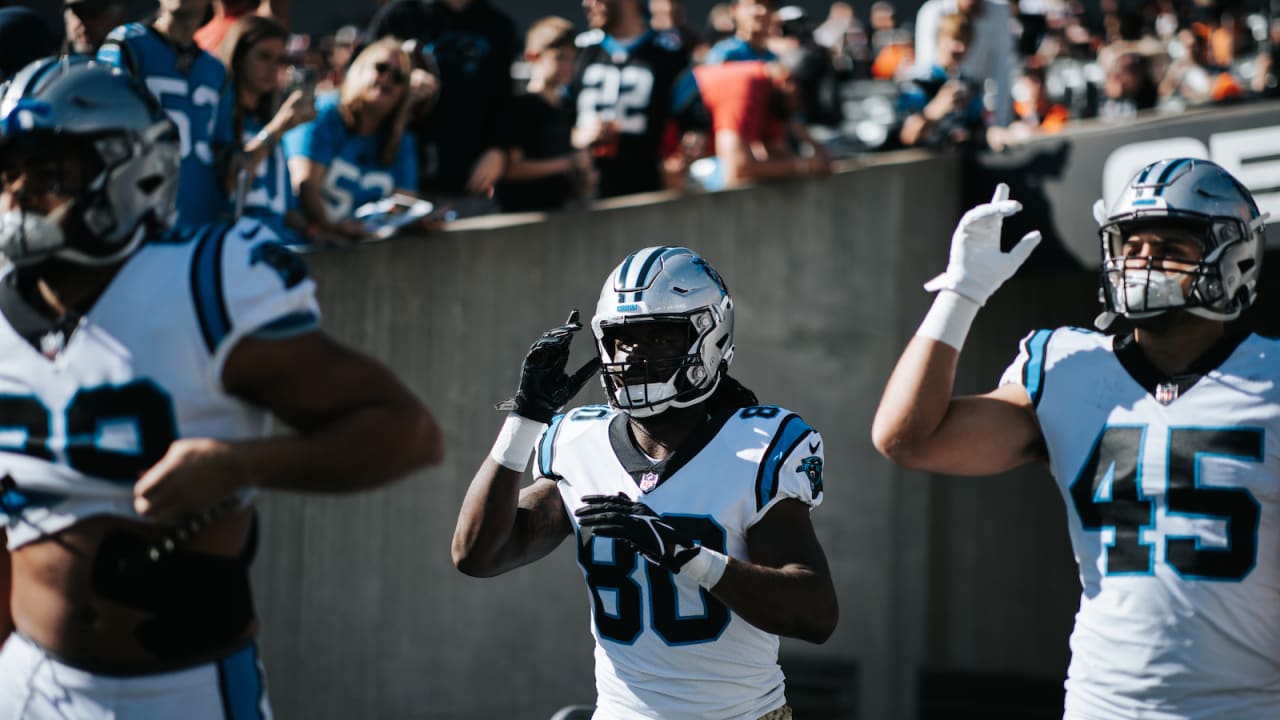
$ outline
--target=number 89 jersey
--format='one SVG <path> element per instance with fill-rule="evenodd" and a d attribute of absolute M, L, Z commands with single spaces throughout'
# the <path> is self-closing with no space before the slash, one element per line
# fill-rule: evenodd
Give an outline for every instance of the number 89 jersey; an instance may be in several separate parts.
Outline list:
<path fill-rule="evenodd" d="M 577 555 L 587 583 L 592 606 L 597 692 L 597 718 L 646 718 L 715 720 L 745 718 L 753 720 L 785 703 L 783 677 L 777 662 L 778 637 L 752 626 L 695 583 L 648 562 L 624 541 L 584 534 L 573 514 L 586 495 L 622 493 L 642 501 L 671 524 L 705 546 L 739 559 L 748 559 L 747 532 L 780 500 L 793 497 L 815 508 L 823 499 L 822 476 L 823 453 L 820 435 L 796 415 L 774 406 L 749 406 L 711 423 L 671 457 L 656 465 L 636 449 L 629 436 L 627 416 L 608 406 L 585 406 L 555 418 L 538 446 L 538 473 L 556 480 L 577 539 Z"/>
<path fill-rule="evenodd" d="M 221 385 L 222 366 L 234 346 L 250 332 L 256 337 L 293 334 L 317 327 L 318 307 L 304 263 L 277 242 L 272 232 L 252 219 L 235 224 L 182 229 L 148 241 L 123 265 L 57 353 L 37 351 L 13 326 L 17 309 L 8 306 L 0 323 L 0 476 L 10 475 L 17 484 L 0 495 L 0 518 L 6 525 L 11 549 L 66 528 L 85 518 L 104 514 L 139 519 L 132 506 L 132 487 L 142 473 L 162 457 L 174 440 L 190 436 L 232 440 L 265 436 L 268 413 L 228 394 Z M 0 284 L 14 281 L 7 273 Z"/>
<path fill-rule="evenodd" d="M 1072 657 L 1067 680 L 1066 718 L 1169 720 L 1189 718 L 1261 719 L 1280 717 L 1280 385 L 1280 342 L 1252 335 L 1229 337 L 1184 375 L 1163 379 L 1130 337 L 1116 338 L 1082 330 L 1063 329 L 1031 333 L 1001 381 L 1022 384 L 1033 402 L 1047 447 L 1051 471 L 1065 499 L 1073 547 L 1084 589 L 1071 641 Z"/>

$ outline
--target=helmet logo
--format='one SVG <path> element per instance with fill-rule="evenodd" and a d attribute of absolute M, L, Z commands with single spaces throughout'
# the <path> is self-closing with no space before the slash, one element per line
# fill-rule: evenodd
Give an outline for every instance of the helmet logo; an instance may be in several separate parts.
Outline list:
<path fill-rule="evenodd" d="M 52 113 L 52 107 L 44 101 L 31 98 L 21 98 L 4 118 L 4 134 L 17 134 L 31 131 L 48 125 L 47 121 Z"/>

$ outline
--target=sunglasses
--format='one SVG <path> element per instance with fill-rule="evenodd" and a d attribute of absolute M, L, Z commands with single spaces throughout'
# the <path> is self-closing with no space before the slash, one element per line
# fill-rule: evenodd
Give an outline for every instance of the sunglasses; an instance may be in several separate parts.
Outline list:
<path fill-rule="evenodd" d="M 392 80 L 397 84 L 403 84 L 406 79 L 406 74 L 401 68 L 385 63 L 378 63 L 373 66 L 378 75 L 389 74 Z"/>

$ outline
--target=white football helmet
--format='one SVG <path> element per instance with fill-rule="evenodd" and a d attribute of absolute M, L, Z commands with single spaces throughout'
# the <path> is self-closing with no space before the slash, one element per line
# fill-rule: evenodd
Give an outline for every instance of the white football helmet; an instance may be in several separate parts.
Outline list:
<path fill-rule="evenodd" d="M 1261 213 L 1248 190 L 1220 166 L 1203 159 L 1175 158 L 1153 162 L 1137 173 L 1111 207 L 1098 213 L 1103 259 L 1100 296 L 1105 308 L 1096 323 L 1104 329 L 1117 314 L 1133 319 L 1150 318 L 1178 308 L 1202 317 L 1225 321 L 1233 320 L 1255 301 L 1265 242 L 1264 232 L 1267 216 Z M 1132 259 L 1126 260 L 1121 249 L 1126 237 L 1145 226 L 1173 224 L 1188 230 L 1200 238 L 1204 257 L 1188 272 L 1158 268 L 1150 258 L 1142 268 Z M 1192 278 L 1188 290 L 1183 290 L 1185 276 Z"/>
<path fill-rule="evenodd" d="M 105 265 L 121 261 L 138 248 L 149 230 L 169 226 L 175 214 L 180 157 L 179 136 L 175 124 L 140 82 L 117 68 L 79 56 L 39 59 L 19 71 L 0 91 L 0 160 L 17 154 L 36 159 L 52 157 L 59 159 L 78 152 L 90 172 L 84 190 L 46 216 L 16 207 L 0 215 L 0 252 L 17 265 L 31 265 L 52 258 L 85 265 Z"/>
<path fill-rule="evenodd" d="M 684 247 L 659 246 L 642 249 L 631 254 L 606 278 L 591 325 L 601 359 L 601 379 L 612 405 L 634 417 L 650 417 L 671 408 L 687 407 L 705 400 L 716 390 L 733 356 L 733 301 L 720 275 L 699 255 Z M 680 323 L 688 327 L 689 347 L 683 355 L 666 358 L 649 357 L 621 362 L 613 361 L 611 332 L 624 325 L 659 323 Z"/>

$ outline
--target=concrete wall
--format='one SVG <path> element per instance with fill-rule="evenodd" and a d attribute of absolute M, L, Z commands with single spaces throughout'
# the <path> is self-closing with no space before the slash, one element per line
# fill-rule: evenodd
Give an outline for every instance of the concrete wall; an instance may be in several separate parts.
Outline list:
<path fill-rule="evenodd" d="M 486 219 L 440 235 L 311 256 L 330 332 L 388 362 L 435 412 L 446 428 L 449 456 L 444 466 L 382 491 L 352 497 L 270 496 L 263 500 L 264 544 L 254 573 L 273 700 L 281 718 L 548 718 L 558 706 L 594 700 L 588 606 L 584 585 L 567 543 L 546 560 L 497 579 L 476 580 L 453 571 L 447 551 L 459 504 L 472 472 L 486 453 L 502 420 L 491 405 L 512 392 L 527 344 L 577 306 L 589 314 L 605 274 L 630 251 L 651 244 L 687 244 L 705 255 L 724 275 L 738 303 L 735 374 L 764 399 L 799 411 L 828 438 L 827 501 L 813 518 L 837 584 L 843 616 L 834 637 L 823 646 L 784 641 L 784 659 L 858 666 L 848 683 L 860 718 L 914 718 L 917 672 L 926 666 L 1061 676 L 1067 659 L 1066 640 L 1078 593 L 1058 495 L 1042 469 L 984 481 L 943 479 L 898 470 L 876 454 L 869 441 L 870 422 L 883 382 L 931 298 L 919 285 L 944 266 L 950 231 L 962 208 L 955 206 L 961 166 L 957 158 L 908 155 L 827 178 L 558 216 L 544 222 L 503 226 Z M 961 390 L 987 390 L 1013 354 L 1016 340 L 1037 323 L 1087 322 L 1092 312 L 1092 277 L 1076 273 L 1017 278 L 982 313 L 961 365 Z M 602 399 L 600 387 L 591 384 L 578 400 Z M 575 352 L 585 358 L 591 347 L 580 340 Z"/>

